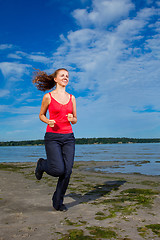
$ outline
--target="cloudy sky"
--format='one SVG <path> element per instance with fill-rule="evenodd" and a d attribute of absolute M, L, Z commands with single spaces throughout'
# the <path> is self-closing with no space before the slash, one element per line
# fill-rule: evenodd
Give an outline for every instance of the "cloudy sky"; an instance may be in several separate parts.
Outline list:
<path fill-rule="evenodd" d="M 154 138 L 160 137 L 160 17 L 160 0 L 49 0 L 0 0 L 0 52 L 1 56 L 0 69 L 0 141 L 38 139 L 43 139 L 46 127 L 38 118 L 40 107 L 44 92 L 38 91 L 32 83 L 32 76 L 35 68 L 51 73 L 58 68 L 63 67 L 68 68 L 70 75 L 70 82 L 66 90 L 76 96 L 77 101 L 78 123 L 73 126 L 76 137 L 121 137 Z"/>

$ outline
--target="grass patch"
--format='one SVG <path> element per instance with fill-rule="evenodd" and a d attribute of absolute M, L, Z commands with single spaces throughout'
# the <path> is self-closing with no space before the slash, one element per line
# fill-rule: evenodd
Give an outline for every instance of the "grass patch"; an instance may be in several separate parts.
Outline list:
<path fill-rule="evenodd" d="M 80 220 L 77 222 L 72 222 L 70 219 L 66 218 L 65 219 L 65 223 L 70 226 L 74 226 L 77 227 L 81 226 L 86 225 L 87 222 L 85 221 Z"/>
<path fill-rule="evenodd" d="M 49 177 L 44 173 L 43 177 L 43 181 L 50 187 L 55 187 L 56 182 L 57 180 L 53 178 Z"/>
<path fill-rule="evenodd" d="M 133 189 L 128 189 L 120 192 L 120 195 L 118 195 L 114 198 L 110 199 L 107 199 L 100 201 L 92 203 L 93 204 L 97 205 L 100 204 L 111 204 L 126 203 L 131 203 L 135 205 L 137 204 L 139 205 L 146 206 L 150 207 L 153 202 L 154 197 L 155 199 L 155 195 L 160 194 L 158 193 L 160 192 L 149 189 L 143 189 L 131 188 Z"/>
<path fill-rule="evenodd" d="M 95 219 L 98 220 L 103 220 L 107 218 L 105 214 L 103 213 L 105 212 L 100 212 L 100 211 L 96 213 L 96 215 Z"/>
<path fill-rule="evenodd" d="M 151 225 L 146 225 L 142 227 L 139 227 L 137 228 L 138 232 L 141 232 L 138 234 L 145 238 L 147 234 L 148 237 L 149 231 L 149 230 L 153 230 L 151 231 L 159 237 L 160 237 L 160 224 L 149 224 Z"/>
<path fill-rule="evenodd" d="M 137 208 L 140 205 L 144 207 L 151 207 L 152 202 L 153 204 L 153 199 L 156 197 L 154 196 L 160 192 L 149 189 L 143 189 L 131 188 L 133 189 L 129 189 L 119 192 L 121 193 L 113 198 L 102 200 L 92 203 L 93 204 L 97 205 L 99 204 L 108 205 L 106 209 L 104 209 L 104 211 L 108 210 L 109 211 L 109 215 L 105 215 L 105 212 L 100 212 L 96 213 L 96 215 L 95 219 L 98 220 L 103 220 L 107 218 L 112 218 L 117 216 L 117 214 L 119 214 L 124 215 L 122 216 L 133 214 L 131 213 L 136 212 Z"/>
<path fill-rule="evenodd" d="M 116 212 L 113 210 L 108 211 L 111 213 L 105 217 L 107 218 L 112 218 L 116 217 Z"/>
<path fill-rule="evenodd" d="M 91 235 L 93 235 L 97 238 L 101 238 L 112 239 L 112 238 L 116 239 L 117 235 L 115 231 L 114 231 L 109 228 L 105 228 L 94 226 L 90 227 L 85 228 L 88 229 Z"/>
<path fill-rule="evenodd" d="M 99 216 L 103 216 L 106 215 L 102 212 L 100 211 L 95 214 Z"/>
<path fill-rule="evenodd" d="M 73 170 L 74 169 L 78 169 L 80 167 L 86 166 L 86 165 L 82 163 L 78 163 L 74 162 Z"/>
<path fill-rule="evenodd" d="M 21 167 L 18 163 L 18 165 L 14 164 L 10 164 L 0 163 L 0 170 L 9 171 L 15 172 L 19 172 L 23 169 L 28 168 L 30 168 L 30 166 L 21 165 Z"/>
<path fill-rule="evenodd" d="M 136 202 L 138 205 L 149 206 L 153 203 L 153 198 L 154 200 L 155 195 L 159 193 L 158 191 L 154 191 L 150 189 L 143 189 L 131 188 L 133 189 L 129 189 L 122 191 L 120 192 L 122 193 L 120 193 L 122 197 L 121 196 L 121 201 L 127 201 Z"/>
<path fill-rule="evenodd" d="M 152 181 L 150 181 L 144 180 L 146 181 L 142 181 L 140 184 L 146 185 L 149 186 L 156 187 L 160 186 L 160 183 Z M 138 184 L 139 184 L 139 183 L 138 182 Z"/>
<path fill-rule="evenodd" d="M 149 224 L 151 225 L 146 225 L 146 228 L 151 229 L 153 233 L 157 235 L 159 238 L 160 236 L 160 224 Z"/>
<path fill-rule="evenodd" d="M 156 191 L 154 191 L 150 189 L 143 189 L 131 188 L 133 189 L 128 189 L 120 192 L 120 195 L 118 195 L 114 198 L 110 199 L 106 199 L 93 204 L 114 204 L 130 202 L 134 203 L 135 206 L 135 203 L 139 205 L 148 206 L 152 203 L 155 196 L 156 195 L 160 192 Z"/>
<path fill-rule="evenodd" d="M 128 206 L 117 205 L 113 205 L 113 207 L 109 209 L 110 215 L 107 216 L 107 218 L 116 217 L 117 213 L 124 215 L 129 215 L 133 213 L 134 211 L 135 213 L 135 209 L 131 206 L 130 205 Z"/>
<path fill-rule="evenodd" d="M 114 205 L 113 205 L 113 207 L 110 207 L 109 210 L 109 215 L 107 215 L 103 214 L 103 216 L 101 215 L 95 214 L 98 215 L 94 218 L 97 220 L 103 220 L 109 218 L 113 218 L 117 216 L 117 212 L 118 213 L 124 216 L 125 215 L 129 215 L 133 213 L 134 211 L 135 213 L 135 209 L 131 206 Z"/>
<path fill-rule="evenodd" d="M 148 236 L 149 233 L 147 228 L 145 227 L 138 227 L 137 230 L 139 233 L 139 235 L 143 237 L 144 239 L 147 233 Z"/>
<path fill-rule="evenodd" d="M 73 229 L 72 230 L 68 230 L 68 234 L 66 234 L 61 238 L 58 240 L 96 240 L 96 238 L 88 235 L 84 235 L 84 234 L 83 230 Z"/>
<path fill-rule="evenodd" d="M 76 225 L 76 223 L 71 221 L 72 220 L 70 220 L 66 218 L 65 217 L 65 222 L 66 224 L 71 226 Z"/>
<path fill-rule="evenodd" d="M 72 181 L 75 182 L 84 182 L 84 178 L 83 178 L 80 176 L 72 176 Z"/>

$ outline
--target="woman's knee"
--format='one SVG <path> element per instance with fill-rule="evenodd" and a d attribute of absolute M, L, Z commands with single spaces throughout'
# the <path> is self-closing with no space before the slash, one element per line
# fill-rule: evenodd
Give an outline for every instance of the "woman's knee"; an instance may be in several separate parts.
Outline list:
<path fill-rule="evenodd" d="M 55 177 L 59 177 L 63 175 L 65 171 L 64 172 L 64 167 L 63 166 L 59 167 L 51 166 L 49 168 L 50 175 L 54 176 Z"/>

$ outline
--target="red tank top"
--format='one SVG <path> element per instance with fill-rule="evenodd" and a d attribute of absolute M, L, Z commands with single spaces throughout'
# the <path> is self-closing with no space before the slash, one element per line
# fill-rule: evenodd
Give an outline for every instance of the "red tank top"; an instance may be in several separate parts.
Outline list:
<path fill-rule="evenodd" d="M 71 133 L 73 132 L 72 129 L 71 123 L 69 122 L 66 115 L 68 115 L 68 113 L 73 113 L 73 105 L 72 100 L 72 96 L 70 93 L 70 99 L 68 103 L 66 104 L 61 104 L 52 97 L 51 93 L 49 93 L 51 98 L 51 101 L 48 108 L 49 112 L 49 119 L 51 120 L 55 120 L 55 122 L 54 127 L 49 127 L 51 126 L 47 125 L 46 132 L 60 133 L 62 134 Z"/>

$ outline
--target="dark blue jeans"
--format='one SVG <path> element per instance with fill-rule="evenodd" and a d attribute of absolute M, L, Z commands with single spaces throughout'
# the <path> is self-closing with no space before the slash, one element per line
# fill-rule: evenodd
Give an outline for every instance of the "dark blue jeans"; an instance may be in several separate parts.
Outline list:
<path fill-rule="evenodd" d="M 47 132 L 45 135 L 45 146 L 47 158 L 47 161 L 43 161 L 42 164 L 42 170 L 43 170 L 48 174 L 55 177 L 59 177 L 55 192 L 54 193 L 52 198 L 53 202 L 53 207 L 58 210 L 63 203 L 64 196 L 67 189 L 72 171 L 73 164 L 74 162 L 75 146 L 75 142 L 74 133 L 64 134 L 53 133 Z"/>

